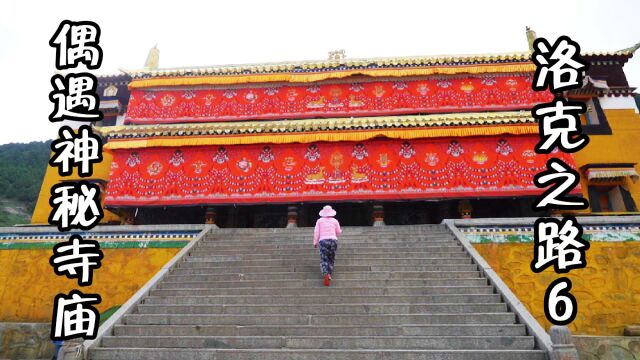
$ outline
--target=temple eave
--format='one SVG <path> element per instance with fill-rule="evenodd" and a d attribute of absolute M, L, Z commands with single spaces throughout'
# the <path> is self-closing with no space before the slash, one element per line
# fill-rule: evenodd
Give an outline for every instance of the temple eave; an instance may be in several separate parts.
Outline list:
<path fill-rule="evenodd" d="M 405 140 L 423 138 L 482 136 L 510 134 L 514 135 L 533 134 L 538 133 L 538 126 L 534 124 L 520 124 L 516 125 L 494 126 L 456 126 L 432 128 L 405 128 L 370 130 L 334 131 L 330 130 L 310 132 L 236 135 L 166 136 L 157 136 L 145 138 L 113 139 L 105 145 L 105 149 L 127 149 L 153 147 L 168 147 L 191 146 L 218 145 L 278 144 L 295 143 L 329 142 L 348 141 L 362 141 L 377 138 L 401 139 Z"/>
<path fill-rule="evenodd" d="M 245 134 L 297 133 L 302 132 L 386 129 L 419 128 L 433 128 L 459 126 L 478 126 L 497 125 L 530 124 L 535 123 L 529 112 L 519 111 L 503 112 L 463 113 L 420 115 L 332 118 L 264 121 L 224 122 L 185 124 L 134 125 L 102 127 L 97 127 L 96 131 L 109 139 L 138 138 L 166 136 L 234 135 Z"/>

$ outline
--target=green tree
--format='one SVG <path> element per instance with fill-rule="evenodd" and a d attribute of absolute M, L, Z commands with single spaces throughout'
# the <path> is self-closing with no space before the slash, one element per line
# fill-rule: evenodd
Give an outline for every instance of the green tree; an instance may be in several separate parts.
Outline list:
<path fill-rule="evenodd" d="M 50 141 L 44 142 L 34 142 L 23 144 L 15 143 L 0 145 L 0 199 L 15 200 L 26 208 L 29 212 L 33 211 L 48 163 L 50 152 Z"/>

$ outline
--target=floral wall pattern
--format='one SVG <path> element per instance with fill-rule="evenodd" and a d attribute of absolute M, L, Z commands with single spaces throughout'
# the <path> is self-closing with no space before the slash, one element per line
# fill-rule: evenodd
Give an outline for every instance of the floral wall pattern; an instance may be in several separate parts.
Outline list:
<path fill-rule="evenodd" d="M 537 104 L 551 100 L 552 96 L 549 92 L 534 92 L 531 88 L 532 74 L 494 74 L 488 75 L 436 79 L 432 78 L 377 81 L 365 80 L 360 82 L 322 83 L 299 85 L 255 85 L 218 88 L 208 87 L 135 89 L 131 91 L 125 123 L 144 124 L 222 121 L 256 119 L 283 119 L 350 116 L 369 116 L 443 112 L 461 112 L 529 109 Z"/>
<path fill-rule="evenodd" d="M 112 166 L 105 201 L 105 205 L 161 205 L 281 202 L 327 200 L 406 199 L 439 198 L 458 196 L 489 197 L 493 196 L 534 195 L 542 192 L 532 182 L 533 176 L 544 168 L 548 156 L 556 156 L 573 166 L 572 156 L 560 153 L 539 156 L 532 149 L 539 139 L 534 135 L 527 136 L 421 139 L 408 141 L 385 139 L 378 139 L 361 142 L 331 142 L 304 144 L 211 146 L 150 148 L 114 150 Z"/>

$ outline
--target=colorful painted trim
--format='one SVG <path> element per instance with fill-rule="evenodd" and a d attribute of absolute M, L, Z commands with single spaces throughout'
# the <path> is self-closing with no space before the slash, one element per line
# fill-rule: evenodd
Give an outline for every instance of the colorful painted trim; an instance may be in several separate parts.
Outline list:
<path fill-rule="evenodd" d="M 510 125 L 532 125 L 537 129 L 536 121 L 529 112 L 519 111 L 503 112 L 460 113 L 442 114 L 344 118 L 328 118 L 297 120 L 258 121 L 234 122 L 223 122 L 188 124 L 173 124 L 135 125 L 96 127 L 96 132 L 109 139 L 109 144 L 115 140 L 123 140 L 176 137 L 180 138 L 204 136 L 208 137 L 217 136 L 231 138 L 235 135 L 243 135 L 243 139 L 250 135 L 262 135 L 277 134 L 280 139 L 284 134 L 331 132 L 335 134 L 342 134 L 355 131 L 405 129 L 419 130 L 423 128 L 476 127 L 491 127 L 509 134 Z"/>
<path fill-rule="evenodd" d="M 413 128 L 380 129 L 372 130 L 341 130 L 337 128 L 330 130 L 314 132 L 233 135 L 193 136 L 165 136 L 137 139 L 113 139 L 103 146 L 107 150 L 162 148 L 189 147 L 218 145 L 285 144 L 327 142 L 367 141 L 382 138 L 401 140 L 414 140 L 440 138 L 451 138 L 502 135 L 525 135 L 538 134 L 540 126 L 533 124 L 510 124 L 506 125 L 464 126 Z"/>
<path fill-rule="evenodd" d="M 599 180 L 604 181 L 615 179 L 623 178 L 627 176 L 631 178 L 634 183 L 640 179 L 640 176 L 632 165 L 627 167 L 601 168 L 591 168 L 586 171 L 586 176 L 589 181 L 595 181 Z"/>
<path fill-rule="evenodd" d="M 305 84 L 264 84 L 232 86 L 218 86 L 178 88 L 174 87 L 142 89 L 132 89 L 125 124 L 146 124 L 258 120 L 267 120 L 362 116 L 382 116 L 406 114 L 471 112 L 478 111 L 503 111 L 529 109 L 537 104 L 552 101 L 553 95 L 548 92 L 536 92 L 531 89 L 533 73 L 510 74 L 486 74 L 478 76 L 428 78 L 356 79 L 348 78 L 341 82 Z"/>
<path fill-rule="evenodd" d="M 314 75 L 326 78 L 326 73 L 350 73 L 354 72 L 365 73 L 381 71 L 391 71 L 410 76 L 414 70 L 434 68 L 458 68 L 465 72 L 472 72 L 478 67 L 496 67 L 514 65 L 534 66 L 530 60 L 531 53 L 512 53 L 510 54 L 487 55 L 433 56 L 357 59 L 342 59 L 254 64 L 224 65 L 205 67 L 192 67 L 161 69 L 146 69 L 129 72 L 134 82 L 146 79 L 170 78 L 181 77 L 187 78 L 217 76 L 254 76 L 285 75 L 299 77 Z M 344 76 L 329 76 L 333 78 L 339 78 Z M 132 84 L 131 87 L 139 87 Z"/>
<path fill-rule="evenodd" d="M 181 248 L 187 244 L 197 236 L 198 231 L 182 231 L 178 232 L 130 232 L 126 233 L 118 232 L 79 232 L 61 233 L 57 232 L 45 233 L 0 233 L 0 250 L 33 249 L 49 249 L 59 242 L 67 240 L 71 234 L 79 234 L 85 239 L 98 240 L 102 249 L 143 248 Z"/>
<path fill-rule="evenodd" d="M 533 227 L 459 227 L 467 239 L 472 243 L 533 243 Z M 613 224 L 604 226 L 595 226 L 583 225 L 584 232 L 583 237 L 585 240 L 595 242 L 615 242 L 640 241 L 640 224 L 624 224 L 620 225 Z"/>

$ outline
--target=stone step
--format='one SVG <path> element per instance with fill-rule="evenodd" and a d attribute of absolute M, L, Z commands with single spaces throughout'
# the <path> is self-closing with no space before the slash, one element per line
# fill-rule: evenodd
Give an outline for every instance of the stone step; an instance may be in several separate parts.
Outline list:
<path fill-rule="evenodd" d="M 438 228 L 411 228 L 404 226 L 368 227 L 360 227 L 342 226 L 343 233 L 352 234 L 396 234 L 400 233 L 405 234 L 432 234 L 449 233 L 449 229 L 445 226 Z M 235 236 L 239 237 L 256 236 L 261 236 L 296 235 L 314 232 L 314 226 L 284 229 L 286 228 L 273 228 L 268 231 L 259 231 L 257 228 L 256 231 L 229 231 L 232 229 L 218 229 L 206 234 L 209 236 Z"/>
<path fill-rule="evenodd" d="M 209 315 L 214 314 L 232 314 L 251 315 L 288 314 L 319 315 L 325 315 L 340 314 L 349 315 L 382 314 L 445 313 L 449 314 L 458 313 L 500 313 L 508 311 L 505 303 L 492 303 L 468 304 L 464 303 L 444 304 L 371 304 L 367 303 L 357 304 L 343 304 L 332 306 L 324 304 L 310 303 L 312 304 L 270 304 L 266 305 L 258 304 L 244 304 L 238 305 L 230 304 L 208 305 L 175 305 L 139 304 L 136 311 L 140 314 L 205 314 Z"/>
<path fill-rule="evenodd" d="M 373 227 L 369 225 L 351 226 L 343 226 L 343 229 L 353 231 L 432 231 L 443 231 L 448 229 L 445 224 L 413 224 L 411 225 L 387 225 L 383 227 Z M 313 228 L 313 226 L 306 226 L 308 227 L 284 228 L 220 228 L 212 230 L 212 233 L 228 233 L 244 235 L 245 234 L 257 234 L 280 233 L 306 231 Z"/>
<path fill-rule="evenodd" d="M 324 287 L 319 270 L 319 255 L 312 245 L 312 228 L 296 229 L 215 229 L 192 249 L 185 260 L 178 263 L 135 308 L 133 313 L 125 315 L 110 335 L 104 337 L 98 348 L 89 350 L 89 358 L 94 359 L 258 359 L 329 360 L 388 359 L 537 360 L 547 359 L 543 351 L 535 350 L 534 340 L 511 312 L 456 239 L 444 225 L 429 226 L 345 227 L 339 242 L 335 276 L 331 287 Z"/>
<path fill-rule="evenodd" d="M 188 336 L 178 337 L 156 336 L 135 337 L 127 336 L 105 336 L 102 341 L 103 346 L 107 347 L 164 348 L 206 348 L 239 349 L 317 349 L 321 348 L 340 349 L 401 349 L 405 350 L 416 349 L 483 349 L 534 349 L 534 339 L 530 336 L 438 336 L 432 337 L 414 336 L 410 337 L 396 336 L 380 336 L 372 337 L 350 336 L 337 337 L 333 336 L 274 336 L 232 337 Z"/>
<path fill-rule="evenodd" d="M 353 232 L 346 230 L 337 238 L 352 239 L 377 238 L 386 239 L 426 239 L 449 238 L 454 238 L 453 234 L 447 231 L 443 232 L 357 232 Z M 305 238 L 312 238 L 314 234 L 313 228 L 308 231 L 293 233 L 278 233 L 262 235 L 258 234 L 237 235 L 231 234 L 214 234 L 206 236 L 203 239 L 207 241 L 235 241 L 233 240 L 250 241 L 256 239 L 263 241 L 297 240 Z"/>
<path fill-rule="evenodd" d="M 374 231 L 362 232 L 351 231 L 347 229 L 342 231 L 340 237 L 351 238 L 371 237 L 373 236 L 383 238 L 389 237 L 390 238 L 396 237 L 413 238 L 432 238 L 452 236 L 454 235 L 448 231 L 429 231 L 425 232 L 419 231 L 390 231 L 378 232 Z M 291 232 L 264 234 L 247 234 L 243 235 L 214 233 L 205 236 L 204 239 L 211 240 L 240 239 L 265 239 L 269 240 L 286 239 L 288 238 L 295 239 L 312 236 L 314 235 L 314 229 L 307 229 L 309 230 L 298 232 Z"/>
<path fill-rule="evenodd" d="M 410 228 L 403 226 L 369 227 L 359 227 L 343 226 L 342 229 L 343 234 L 409 234 L 413 235 L 426 234 L 437 234 L 450 233 L 450 230 L 445 226 L 438 228 Z M 217 229 L 207 234 L 207 236 L 226 236 L 243 237 L 258 236 L 262 237 L 275 236 L 284 236 L 291 235 L 295 236 L 308 233 L 313 233 L 315 227 L 284 228 L 273 228 L 269 231 L 259 231 L 257 228 L 256 231 L 229 231 L 232 229 Z"/>
<path fill-rule="evenodd" d="M 182 314 L 131 314 L 125 315 L 125 324 L 138 325 L 331 325 L 335 326 L 348 325 L 366 325 L 370 326 L 379 325 L 432 324 L 516 324 L 515 315 L 511 313 L 471 313 L 457 314 L 435 313 L 425 313 L 421 314 L 377 314 L 355 315 L 346 316 L 341 315 L 271 314 L 267 315 L 211 314 L 198 314 L 194 315 Z"/>
<path fill-rule="evenodd" d="M 346 258 L 337 260 L 337 263 L 344 265 L 407 265 L 448 264 L 453 265 L 473 263 L 470 257 L 466 256 L 464 257 L 454 257 L 436 258 L 432 257 L 414 258 L 375 259 L 356 259 Z M 235 265 L 256 266 L 293 265 L 293 266 L 308 265 L 312 262 L 318 262 L 319 260 L 316 256 L 307 260 L 303 259 L 293 259 L 287 260 L 279 259 L 257 260 L 218 261 L 212 261 L 206 258 L 197 258 L 187 257 L 186 261 L 181 265 L 184 266 L 190 263 L 208 264 L 210 266 L 231 266 Z"/>
<path fill-rule="evenodd" d="M 376 229 L 369 229 L 369 231 L 357 231 L 347 228 L 343 228 L 341 236 L 378 236 L 383 237 L 392 236 L 428 237 L 437 236 L 453 236 L 448 230 L 436 231 L 417 231 L 413 230 L 405 231 L 399 231 L 396 229 L 384 229 L 380 230 Z M 208 239 L 223 239 L 227 238 L 238 239 L 267 238 L 265 239 L 280 239 L 290 237 L 313 236 L 314 228 L 306 228 L 296 231 L 292 230 L 288 231 L 284 231 L 277 233 L 262 233 L 258 232 L 243 234 L 228 234 L 220 232 L 215 232 L 207 234 L 205 238 Z"/>
<path fill-rule="evenodd" d="M 299 266 L 288 265 L 260 266 L 245 266 L 241 265 L 231 266 L 204 266 L 208 263 L 194 263 L 180 263 L 177 268 L 172 270 L 171 274 L 175 275 L 198 274 L 248 273 L 285 272 L 294 271 L 292 272 L 318 273 L 319 269 L 319 263 Z M 343 272 L 366 271 L 423 271 L 427 272 L 434 271 L 477 271 L 478 267 L 474 264 L 454 265 L 415 265 L 411 266 L 395 265 L 351 265 L 337 264 L 336 269 L 336 276 L 338 271 Z"/>
<path fill-rule="evenodd" d="M 257 253 L 263 250 L 300 250 L 313 249 L 313 242 L 310 238 L 303 241 L 287 243 L 265 243 L 260 241 L 244 243 L 227 243 L 201 242 L 193 249 L 212 250 L 220 251 L 218 250 L 234 251 L 238 253 Z M 410 242 L 391 242 L 371 241 L 349 242 L 340 240 L 337 242 L 339 250 L 359 250 L 380 249 L 383 251 L 390 249 L 403 249 L 408 252 L 417 249 L 431 250 L 430 249 L 446 247 L 461 247 L 460 243 L 455 240 L 445 240 L 426 242 L 422 241 Z"/>
<path fill-rule="evenodd" d="M 322 287 L 322 279 L 319 273 L 316 280 L 270 280 L 254 281 L 250 280 L 234 281 L 170 281 L 173 279 L 168 279 L 162 282 L 158 285 L 158 289 L 179 289 L 202 288 L 220 289 L 221 288 L 270 288 L 274 289 L 293 288 Z M 375 286 L 390 286 L 399 287 L 404 286 L 408 287 L 417 286 L 445 286 L 449 285 L 466 286 L 479 286 L 489 284 L 485 278 L 436 279 L 398 279 L 376 280 L 359 280 L 341 279 L 336 274 L 336 278 L 332 282 L 330 286 L 340 288 L 352 288 L 356 286 L 366 287 L 366 285 Z"/>
<path fill-rule="evenodd" d="M 395 248 L 373 247 L 359 249 L 351 247 L 339 247 L 338 251 L 340 255 L 376 256 L 388 254 L 433 254 L 437 253 L 456 254 L 463 252 L 462 246 L 433 246 L 428 248 L 424 247 L 406 248 Z M 312 253 L 316 253 L 319 251 L 313 248 L 310 243 L 307 246 L 293 249 L 284 247 L 285 248 L 275 249 L 271 247 L 254 248 L 247 248 L 246 252 L 240 252 L 236 250 L 220 250 L 213 247 L 196 246 L 191 252 L 192 255 L 200 255 L 204 254 L 211 255 L 262 255 L 303 256 Z"/>
<path fill-rule="evenodd" d="M 356 238 L 352 237 L 341 237 L 338 239 L 338 244 L 352 244 L 357 247 L 357 244 L 398 244 L 417 245 L 422 244 L 426 245 L 430 244 L 434 245 L 443 244 L 456 244 L 457 240 L 452 237 L 422 238 L 407 238 L 403 237 L 397 238 L 386 237 L 364 236 Z M 291 239 L 270 240 L 262 238 L 256 238 L 255 240 L 243 239 L 229 239 L 221 240 L 207 239 L 203 240 L 203 245 L 236 245 L 240 246 L 263 245 L 274 245 L 286 246 L 312 244 L 313 236 L 308 237 Z"/>
<path fill-rule="evenodd" d="M 391 326 L 315 326 L 301 325 L 279 326 L 251 326 L 217 325 L 204 326 L 194 325 L 114 325 L 114 335 L 119 336 L 495 336 L 499 335 L 508 336 L 522 336 L 526 334 L 526 328 L 520 324 L 511 324 L 491 325 L 475 324 L 469 325 L 460 324 L 456 325 L 413 325 Z"/>
<path fill-rule="evenodd" d="M 445 224 L 413 224 L 411 225 L 388 225 L 381 227 L 374 227 L 369 225 L 353 226 L 343 226 L 343 231 L 364 232 L 380 232 L 391 231 L 395 232 L 402 231 L 406 231 L 410 232 L 415 231 L 427 232 L 434 231 L 447 231 L 448 229 Z M 306 227 L 284 228 L 219 228 L 212 230 L 211 234 L 236 234 L 240 235 L 251 234 L 291 233 L 313 230 L 314 226 L 308 226 Z"/>
<path fill-rule="evenodd" d="M 423 295 L 471 294 L 492 294 L 496 292 L 493 287 L 488 285 L 480 286 L 441 286 L 427 287 L 423 286 L 409 287 L 400 287 L 382 286 L 381 285 L 369 287 L 335 287 L 293 288 L 283 288 L 279 289 L 267 288 L 221 288 L 157 289 L 151 290 L 151 295 L 156 296 L 200 296 L 223 295 L 264 295 L 268 296 L 277 295 L 297 296 L 302 295 L 320 295 L 325 296 L 348 295 L 370 296 L 387 295 L 398 295 L 402 296 Z"/>
<path fill-rule="evenodd" d="M 171 274 L 167 276 L 166 281 L 172 282 L 205 281 L 215 280 L 218 281 L 238 281 L 261 280 L 287 280 L 318 279 L 318 269 L 314 269 L 317 271 L 301 272 L 290 272 L 254 273 L 205 274 L 207 273 L 198 274 L 178 275 Z M 366 271 L 362 272 L 341 272 L 334 275 L 334 280 L 376 280 L 399 279 L 424 279 L 441 278 L 451 279 L 480 277 L 480 271 L 458 271 L 448 272 L 444 271 L 434 272 L 389 272 L 385 271 L 373 272 Z"/>
<path fill-rule="evenodd" d="M 323 296 L 311 295 L 286 296 L 278 295 L 263 296 L 255 295 L 244 295 L 230 296 L 226 295 L 194 296 L 150 296 L 145 298 L 142 303 L 146 304 L 187 305 L 193 304 L 195 305 L 202 304 L 302 304 L 317 303 L 325 305 L 330 304 L 356 303 L 387 304 L 393 303 L 400 304 L 432 303 L 436 304 L 441 303 L 498 303 L 501 299 L 500 295 L 496 294 L 457 294 L 452 295 L 423 295 L 407 296 L 379 295 L 374 298 L 370 296 L 350 295 Z"/>
<path fill-rule="evenodd" d="M 320 260 L 318 250 L 313 249 L 309 249 L 306 254 L 263 254 L 259 253 L 249 254 L 208 254 L 196 251 L 192 252 L 189 257 L 189 261 L 237 261 L 260 260 L 304 261 Z M 458 251 L 454 253 L 438 252 L 433 253 L 429 252 L 421 253 L 394 253 L 362 254 L 347 254 L 337 251 L 336 255 L 336 259 L 366 260 L 393 259 L 422 259 L 427 258 L 431 259 L 440 258 L 462 258 L 467 256 L 464 252 Z"/>
<path fill-rule="evenodd" d="M 208 242 L 200 242 L 194 249 L 212 250 L 236 252 L 236 253 L 257 252 L 265 250 L 307 250 L 313 247 L 313 241 L 307 241 L 296 244 L 285 245 L 271 244 L 265 244 L 258 242 L 251 244 L 219 244 Z M 413 243 L 347 243 L 339 242 L 338 247 L 341 250 L 366 250 L 373 249 L 381 251 L 386 251 L 390 249 L 397 249 L 406 251 L 421 250 L 430 250 L 445 247 L 460 247 L 460 244 L 455 240 L 432 243 L 425 243 L 423 242 Z"/>
<path fill-rule="evenodd" d="M 414 237 L 423 236 L 428 236 L 451 235 L 451 232 L 447 228 L 435 229 L 407 229 L 402 227 L 388 228 L 378 228 L 356 229 L 349 227 L 342 227 L 342 236 L 369 236 L 373 235 L 378 236 L 393 236 L 402 235 Z M 298 237 L 313 234 L 315 228 L 311 227 L 306 228 L 288 229 L 273 229 L 278 231 L 271 231 L 265 232 L 261 231 L 247 232 L 237 232 L 221 230 L 214 231 L 207 234 L 205 238 L 267 238 Z"/>
<path fill-rule="evenodd" d="M 282 349 L 189 349 L 167 348 L 163 349 L 141 348 L 97 348 L 89 351 L 90 358 L 97 360 L 110 360 L 114 359 L 125 360 L 151 359 L 158 360 L 284 360 L 373 360 L 462 360 L 547 360 L 546 353 L 540 350 L 405 350 L 343 350 L 321 349 L 298 350 Z"/>

